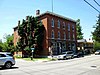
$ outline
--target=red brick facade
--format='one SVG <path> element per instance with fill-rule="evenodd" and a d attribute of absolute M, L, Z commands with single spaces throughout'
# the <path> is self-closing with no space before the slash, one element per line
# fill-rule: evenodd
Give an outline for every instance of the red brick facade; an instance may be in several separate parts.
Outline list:
<path fill-rule="evenodd" d="M 43 49 L 40 53 L 40 55 L 45 55 L 43 56 L 47 55 L 45 56 L 49 55 L 49 50 L 48 48 L 52 46 L 53 46 L 53 49 L 52 50 L 54 55 L 56 55 L 68 50 L 73 50 L 75 53 L 76 49 L 77 41 L 76 35 L 77 37 L 76 32 L 76 22 L 73 20 L 62 16 L 51 12 L 48 12 L 41 14 L 36 17 L 40 20 L 41 20 L 45 28 L 45 35 L 43 45 Z M 14 28 L 14 45 L 16 45 L 17 40 L 18 42 L 18 37 L 17 28 Z"/>

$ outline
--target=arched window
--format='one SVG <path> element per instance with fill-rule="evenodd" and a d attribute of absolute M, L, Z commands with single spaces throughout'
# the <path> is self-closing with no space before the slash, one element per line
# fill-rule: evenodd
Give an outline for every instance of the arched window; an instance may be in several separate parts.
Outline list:
<path fill-rule="evenodd" d="M 72 32 L 73 30 L 73 33 L 75 28 L 73 24 L 72 26 Z"/>
<path fill-rule="evenodd" d="M 51 38 L 54 39 L 54 30 L 52 30 L 51 34 Z"/>
<path fill-rule="evenodd" d="M 75 40 L 75 36 L 73 32 L 73 40 Z"/>
<path fill-rule="evenodd" d="M 63 29 L 65 29 L 65 22 L 63 22 Z"/>
<path fill-rule="evenodd" d="M 68 31 L 70 31 L 70 24 L 68 22 Z"/>
<path fill-rule="evenodd" d="M 70 32 L 68 32 L 68 40 L 70 40 Z"/>
<path fill-rule="evenodd" d="M 60 32 L 58 30 L 58 39 L 60 39 Z"/>
<path fill-rule="evenodd" d="M 64 40 L 66 40 L 66 33 L 64 31 Z"/>
<path fill-rule="evenodd" d="M 51 27 L 54 27 L 54 19 L 52 17 L 51 23 Z"/>
<path fill-rule="evenodd" d="M 58 19 L 58 28 L 60 28 L 60 21 Z"/>

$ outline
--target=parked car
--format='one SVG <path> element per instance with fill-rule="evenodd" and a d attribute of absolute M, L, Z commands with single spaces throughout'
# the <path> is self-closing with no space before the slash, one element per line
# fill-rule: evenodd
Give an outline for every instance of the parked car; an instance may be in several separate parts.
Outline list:
<path fill-rule="evenodd" d="M 58 55 L 57 59 L 58 57 L 58 61 L 60 59 L 64 59 L 73 58 L 73 54 L 74 56 L 73 51 L 68 51 L 66 52 L 62 52 L 62 54 Z"/>
<path fill-rule="evenodd" d="M 6 69 L 13 67 L 11 66 L 15 65 L 15 60 L 12 54 L 8 52 L 0 52 L 0 67 L 4 68 L 8 68 Z"/>
<path fill-rule="evenodd" d="M 95 55 L 99 55 L 100 54 L 100 50 L 97 50 L 95 53 Z"/>
<path fill-rule="evenodd" d="M 84 53 L 80 51 L 80 52 L 74 54 L 74 58 L 77 57 L 77 58 L 82 57 L 84 57 Z"/>

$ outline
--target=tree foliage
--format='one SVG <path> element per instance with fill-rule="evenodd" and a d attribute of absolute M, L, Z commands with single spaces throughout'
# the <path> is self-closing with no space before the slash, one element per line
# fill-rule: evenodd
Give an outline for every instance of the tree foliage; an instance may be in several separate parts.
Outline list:
<path fill-rule="evenodd" d="M 93 38 L 94 40 L 99 42 L 100 44 L 100 15 L 99 13 L 98 19 L 95 26 L 94 27 L 95 29 L 93 33 L 92 31 Z"/>
<path fill-rule="evenodd" d="M 1 52 L 3 48 L 3 44 L 1 40 L 0 42 L 0 50 Z"/>
<path fill-rule="evenodd" d="M 1 51 L 8 52 L 14 53 L 13 52 L 15 51 L 15 49 L 13 41 L 14 35 L 7 35 L 3 38 L 7 40 L 6 41 L 2 43 L 1 41 L 0 43 L 0 47 Z"/>
<path fill-rule="evenodd" d="M 96 50 L 100 50 L 100 43 L 98 42 L 94 42 L 94 48 L 95 52 Z"/>
<path fill-rule="evenodd" d="M 43 35 L 44 37 L 44 29 L 45 29 L 41 22 L 37 20 L 37 18 L 31 16 L 27 16 L 27 20 L 22 19 L 24 20 L 22 21 L 21 25 L 19 21 L 18 28 L 18 34 L 20 37 L 16 47 L 20 50 L 23 51 L 30 51 L 30 48 L 33 48 L 35 43 L 38 47 L 38 49 L 41 48 L 42 50 L 43 37 L 44 39 Z"/>
<path fill-rule="evenodd" d="M 80 25 L 80 19 L 78 19 L 76 25 L 77 38 L 78 40 L 83 39 L 82 27 Z"/>

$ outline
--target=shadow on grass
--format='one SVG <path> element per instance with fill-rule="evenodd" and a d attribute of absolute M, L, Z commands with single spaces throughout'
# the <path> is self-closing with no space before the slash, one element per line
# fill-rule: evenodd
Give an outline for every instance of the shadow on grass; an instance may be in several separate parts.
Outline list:
<path fill-rule="evenodd" d="M 9 70 L 9 69 L 3 68 L 0 67 L 0 70 Z M 17 69 L 20 67 L 11 67 L 10 69 Z"/>

